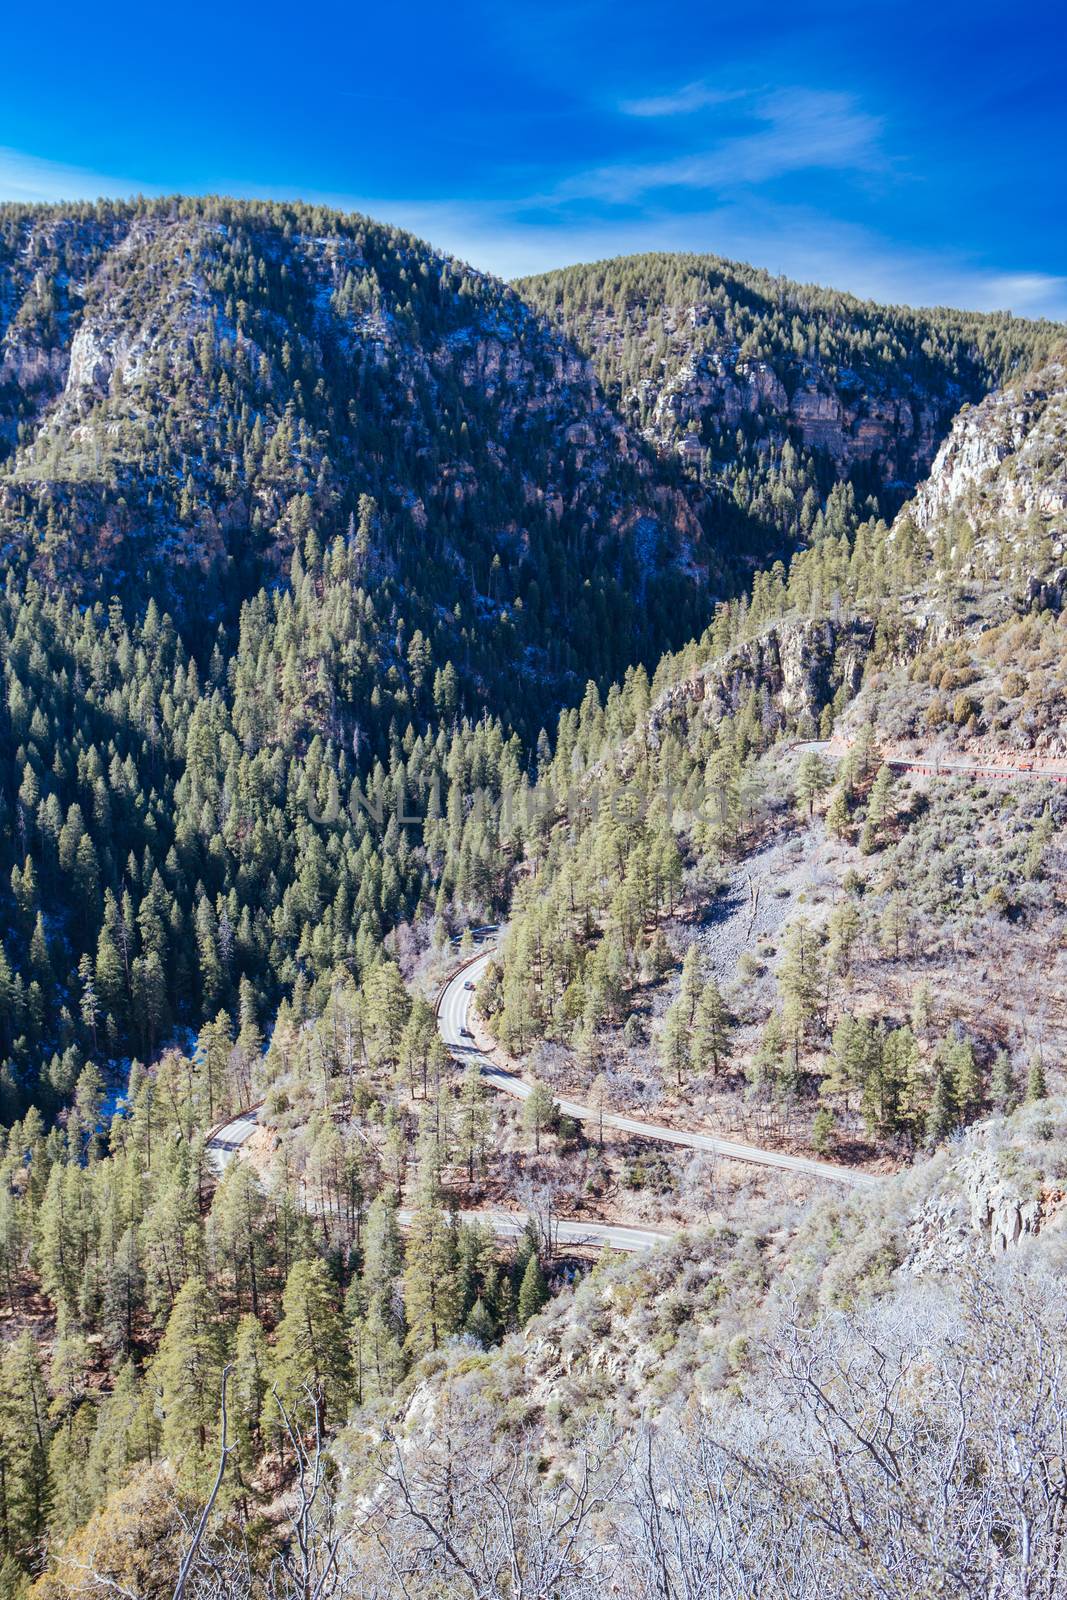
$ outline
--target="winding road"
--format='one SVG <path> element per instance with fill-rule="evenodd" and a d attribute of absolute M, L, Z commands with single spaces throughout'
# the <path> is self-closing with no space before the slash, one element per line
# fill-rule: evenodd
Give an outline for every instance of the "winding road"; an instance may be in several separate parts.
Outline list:
<path fill-rule="evenodd" d="M 915 773 L 930 776 L 964 776 L 994 779 L 1019 779 L 1067 784 L 1067 767 L 1037 767 L 1033 765 L 999 766 L 992 764 L 975 764 L 947 761 L 934 757 L 911 757 L 886 757 L 886 764 L 894 771 Z"/>
<path fill-rule="evenodd" d="M 709 1133 L 673 1128 L 586 1106 L 568 1099 L 557 1100 L 562 1114 L 581 1122 L 599 1124 L 649 1140 L 707 1152 L 742 1161 L 822 1179 L 855 1188 L 872 1188 L 879 1180 L 873 1176 L 848 1167 L 732 1141 Z M 495 952 L 491 950 L 474 957 L 446 983 L 437 1001 L 438 1030 L 454 1055 L 462 1060 L 476 1059 L 486 1080 L 495 1088 L 522 1100 L 529 1096 L 532 1086 L 518 1073 L 502 1065 L 495 1055 L 480 1048 L 469 1027 L 473 991 Z"/>
<path fill-rule="evenodd" d="M 855 1189 L 875 1187 L 879 1178 L 847 1167 L 741 1143 L 700 1130 L 686 1130 L 644 1121 L 560 1098 L 558 1105 L 563 1114 L 582 1123 L 593 1123 L 642 1138 L 837 1183 Z M 439 1031 L 455 1057 L 462 1061 L 474 1059 L 491 1087 L 519 1099 L 527 1098 L 533 1086 L 501 1058 L 501 1053 L 480 1048 L 469 1026 L 473 992 L 495 951 L 489 948 L 471 959 L 446 982 L 439 996 L 436 1009 Z M 993 778 L 1017 778 L 1067 783 L 1067 767 L 1004 766 L 946 761 L 935 755 L 885 758 L 891 769 L 934 776 L 953 775 Z M 669 1236 L 668 1232 L 603 1223 L 560 1220 L 555 1226 L 560 1243 L 645 1251 Z M 207 1157 L 218 1176 L 222 1174 L 256 1128 L 259 1107 L 252 1107 L 211 1132 L 206 1142 Z M 528 1222 L 523 1213 L 502 1211 L 460 1212 L 461 1220 L 491 1224 L 499 1238 L 515 1238 Z M 797 740 L 793 748 L 827 752 L 832 748 L 830 740 Z M 400 1212 L 402 1222 L 410 1222 L 410 1212 Z"/>
<path fill-rule="evenodd" d="M 637 1137 L 701 1151 L 861 1189 L 873 1186 L 878 1180 L 871 1175 L 829 1163 L 744 1144 L 701 1131 L 678 1129 L 559 1099 L 561 1113 L 580 1122 L 596 1124 Z M 490 949 L 474 957 L 449 979 L 439 995 L 436 1011 L 440 1034 L 454 1056 L 461 1061 L 476 1060 L 487 1082 L 494 1088 L 521 1100 L 529 1096 L 533 1085 L 477 1044 L 469 1025 L 474 990 L 495 951 Z M 593 1220 L 555 1219 L 552 1237 L 560 1244 L 642 1253 L 672 1236 L 669 1230 L 628 1226 Z M 259 1107 L 251 1107 L 210 1132 L 205 1145 L 208 1161 L 220 1177 L 257 1128 Z M 525 1213 L 500 1210 L 460 1211 L 460 1220 L 474 1224 L 490 1224 L 499 1239 L 516 1239 L 529 1221 Z M 410 1224 L 413 1213 L 403 1209 L 398 1214 L 402 1227 Z"/>
<path fill-rule="evenodd" d="M 551 1235 L 554 1245 L 565 1244 L 573 1247 L 610 1248 L 626 1252 L 642 1252 L 672 1237 L 671 1231 L 651 1228 L 629 1227 L 591 1220 L 586 1221 L 552 1218 Z M 457 1214 L 461 1222 L 482 1226 L 490 1224 L 496 1237 L 507 1240 L 519 1239 L 529 1220 L 524 1213 L 499 1210 L 461 1210 Z M 397 1212 L 401 1227 L 409 1226 L 414 1215 L 410 1210 L 402 1209 Z"/>
<path fill-rule="evenodd" d="M 1067 764 L 1048 765 L 1045 758 L 1031 756 L 1029 760 L 1019 759 L 1013 764 L 998 764 L 994 761 L 970 762 L 946 759 L 936 749 L 932 752 L 904 755 L 887 754 L 882 758 L 891 771 L 937 777 L 948 776 L 995 779 L 1016 779 L 1067 784 Z M 810 740 L 794 740 L 788 749 L 835 756 L 843 754 L 855 741 L 846 739 L 840 746 L 834 739 Z"/>
<path fill-rule="evenodd" d="M 215 1172 L 220 1176 L 255 1130 L 258 1120 L 258 1106 L 239 1114 L 228 1122 L 210 1133 L 205 1145 L 209 1161 Z"/>
<path fill-rule="evenodd" d="M 672 1236 L 672 1230 L 624 1226 L 592 1220 L 554 1219 L 551 1226 L 553 1244 L 599 1249 L 610 1248 L 625 1252 L 641 1252 L 649 1250 Z M 207 1158 L 214 1172 L 220 1178 L 258 1127 L 259 1105 L 241 1112 L 224 1124 L 212 1130 L 205 1143 Z M 496 1238 L 514 1241 L 521 1236 L 529 1220 L 525 1213 L 486 1209 L 459 1211 L 459 1221 L 475 1225 L 491 1225 Z M 414 1215 L 409 1209 L 402 1209 L 397 1213 L 401 1227 L 410 1226 Z"/>

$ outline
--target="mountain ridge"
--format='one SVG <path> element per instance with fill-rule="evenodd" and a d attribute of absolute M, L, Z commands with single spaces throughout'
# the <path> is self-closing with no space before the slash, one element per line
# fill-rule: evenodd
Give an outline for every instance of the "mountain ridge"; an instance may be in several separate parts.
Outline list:
<path fill-rule="evenodd" d="M 858 499 L 874 493 L 880 514 L 891 515 L 926 472 L 960 404 L 972 402 L 1049 351 L 1062 332 L 1058 325 L 994 314 L 883 305 L 712 256 L 644 254 L 573 267 L 518 280 L 519 289 L 590 356 L 609 395 L 662 456 L 680 460 L 688 477 L 720 499 L 731 499 L 780 536 L 779 554 L 810 537 L 815 516 L 807 491 L 824 497 L 834 483 L 852 483 Z M 758 480 L 769 464 L 774 467 L 769 498 Z"/>
<path fill-rule="evenodd" d="M 653 459 L 604 402 L 590 368 L 505 286 L 444 257 L 399 230 L 313 208 L 162 201 L 70 217 L 61 209 L 6 214 L 2 413 L 11 452 L 0 485 L 0 533 L 50 579 L 98 593 L 109 584 L 142 599 L 147 582 L 196 617 L 221 610 L 223 579 L 230 600 L 285 571 L 293 548 L 313 524 L 321 541 L 354 529 L 363 495 L 376 499 L 380 520 L 369 553 L 436 607 L 439 625 L 458 606 L 483 634 L 502 629 L 542 656 L 549 634 L 584 679 L 614 647 L 615 631 L 593 625 L 604 605 L 655 653 L 665 632 L 696 618 L 701 591 L 721 581 L 721 563 L 680 494 L 657 478 Z M 560 665 L 534 662 L 558 678 Z"/>

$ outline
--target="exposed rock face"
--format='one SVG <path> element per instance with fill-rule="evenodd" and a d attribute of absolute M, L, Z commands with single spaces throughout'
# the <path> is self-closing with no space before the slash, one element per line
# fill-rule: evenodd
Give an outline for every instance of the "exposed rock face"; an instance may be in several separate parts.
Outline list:
<path fill-rule="evenodd" d="M 977 534 L 1017 533 L 1020 525 L 1035 516 L 1062 540 L 1067 506 L 1067 368 L 1062 361 L 1053 361 L 1026 384 L 1007 388 L 962 411 L 936 456 L 928 480 L 921 485 L 907 511 L 920 532 L 933 533 L 955 514 L 964 517 Z"/>
<path fill-rule="evenodd" d="M 218 312 L 201 271 L 193 270 L 168 283 L 154 258 L 164 236 L 164 223 L 139 219 L 84 286 L 81 314 L 68 348 L 52 352 L 55 369 L 66 356 L 63 386 L 53 407 L 48 410 L 31 445 L 20 452 L 16 469 L 29 478 L 38 459 L 53 455 L 84 439 L 77 428 L 119 392 L 129 391 L 133 406 L 137 387 L 171 366 L 175 379 L 193 380 L 196 369 L 186 343 L 212 327 L 215 336 L 234 336 L 236 330 L 218 322 Z M 176 223 L 170 226 L 164 248 L 192 262 L 205 260 L 208 247 L 207 229 L 200 223 Z"/>
<path fill-rule="evenodd" d="M 32 427 L 37 417 L 63 388 L 87 286 L 107 252 L 122 243 L 132 218 L 108 207 L 93 213 L 68 215 L 56 209 L 34 216 L 28 212 L 0 227 L 0 459 L 16 445 L 19 422 Z"/>
<path fill-rule="evenodd" d="M 711 663 L 697 675 L 666 690 L 650 710 L 649 731 L 656 742 L 675 720 L 689 720 L 697 703 L 705 719 L 715 721 L 738 710 L 754 690 L 764 696 L 775 720 L 795 721 L 807 717 L 817 723 L 820 713 L 843 683 L 850 696 L 857 691 L 875 630 L 867 620 L 840 624 L 821 619 L 779 624 L 733 649 L 725 659 Z"/>
<path fill-rule="evenodd" d="M 23 396 L 40 400 L 49 398 L 61 388 L 65 377 L 68 361 L 67 353 L 60 347 L 47 347 L 29 330 L 9 330 L 3 341 L 3 358 L 0 364 L 0 384 L 17 387 Z"/>
<path fill-rule="evenodd" d="M 909 1251 L 902 1269 L 915 1277 L 949 1270 L 977 1253 L 997 1257 L 1015 1249 L 1060 1215 L 1063 1195 L 1042 1188 L 1035 1191 L 1033 1174 L 1020 1177 L 1002 1151 L 980 1144 L 951 1164 L 944 1180 L 911 1223 L 908 1230 Z"/>
<path fill-rule="evenodd" d="M 1026 609 L 1032 611 L 1042 611 L 1047 610 L 1058 612 L 1062 611 L 1067 594 L 1067 568 L 1061 567 L 1043 579 L 1032 577 L 1028 582 L 1025 600 Z"/>
<path fill-rule="evenodd" d="M 853 376 L 836 382 L 817 362 L 804 362 L 791 374 L 792 392 L 767 362 L 742 360 L 730 349 L 714 348 L 688 355 L 657 392 L 652 381 L 644 385 L 639 398 L 646 404 L 655 396 L 647 434 L 661 449 L 667 449 L 680 432 L 695 424 L 678 445 L 679 452 L 695 459 L 700 452 L 698 431 L 729 432 L 745 421 L 757 421 L 766 437 L 826 453 L 843 473 L 860 463 L 872 466 L 883 484 L 916 482 L 928 469 L 959 396 L 937 397 L 865 386 Z"/>
<path fill-rule="evenodd" d="M 659 452 L 680 463 L 708 490 L 737 494 L 739 472 L 760 479 L 768 467 L 781 460 L 785 479 L 795 478 L 796 461 L 786 457 L 786 447 L 818 459 L 804 468 L 805 481 L 825 487 L 828 463 L 837 478 L 852 477 L 861 493 L 888 492 L 891 502 L 924 477 L 961 403 L 978 401 L 1010 372 L 1026 367 L 1053 345 L 1054 326 L 971 314 L 879 306 L 808 285 L 801 285 L 713 256 L 647 255 L 571 268 L 525 280 L 517 287 L 534 304 L 559 320 L 575 343 L 590 355 L 604 384 Z M 743 482 L 737 503 L 749 503 L 750 483 Z M 779 502 L 769 520 L 780 525 L 785 518 Z M 756 496 L 755 515 L 769 517 Z"/>

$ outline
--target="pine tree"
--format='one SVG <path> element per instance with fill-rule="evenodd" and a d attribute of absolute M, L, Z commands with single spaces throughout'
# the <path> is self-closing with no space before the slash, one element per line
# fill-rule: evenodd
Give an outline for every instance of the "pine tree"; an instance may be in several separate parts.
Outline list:
<path fill-rule="evenodd" d="M 961 1119 L 965 1119 L 975 1111 L 981 1102 L 981 1082 L 973 1047 L 968 1040 L 958 1040 L 952 1047 L 948 1056 L 948 1065 L 952 1076 L 953 1098 Z"/>
<path fill-rule="evenodd" d="M 948 1136 L 956 1125 L 956 1110 L 953 1102 L 949 1076 L 945 1068 L 941 1067 L 937 1071 L 932 1098 L 926 1120 L 926 1138 L 932 1144 L 936 1144 Z"/>
<path fill-rule="evenodd" d="M 44 1533 L 49 1503 L 48 1451 L 49 1433 L 46 1392 L 33 1335 L 27 1331 L 4 1349 L 0 1363 L 0 1546 L 5 1554 L 23 1556 Z"/>
<path fill-rule="evenodd" d="M 813 815 L 815 801 L 830 787 L 831 775 L 822 758 L 817 752 L 809 751 L 802 757 L 798 766 L 795 790 L 798 805 L 802 808 L 806 807 L 810 819 Z"/>
<path fill-rule="evenodd" d="M 398 967 L 391 961 L 383 961 L 374 970 L 367 985 L 367 1016 L 377 1060 L 395 1065 L 399 1059 L 401 1041 L 411 1008 L 411 1002 Z"/>
<path fill-rule="evenodd" d="M 1018 1093 L 1010 1052 L 1000 1049 L 994 1059 L 990 1082 L 990 1098 L 996 1110 L 1002 1114 L 1006 1114 L 1013 1110 L 1018 1101 Z"/>
<path fill-rule="evenodd" d="M 853 953 L 860 936 L 862 926 L 859 913 L 853 901 L 844 901 L 831 915 L 828 924 L 828 958 L 831 971 L 842 974 L 848 972 L 852 962 Z"/>
<path fill-rule="evenodd" d="M 518 1318 L 520 1326 L 524 1326 L 547 1302 L 550 1296 L 537 1252 L 531 1252 L 522 1278 L 518 1300 Z"/>
<path fill-rule="evenodd" d="M 270 1355 L 262 1326 L 256 1316 L 246 1313 L 238 1321 L 231 1372 L 228 1385 L 228 1408 L 230 1423 L 230 1437 L 235 1447 L 237 1474 L 245 1489 L 250 1484 L 263 1450 L 262 1415 L 268 1391 Z"/>
<path fill-rule="evenodd" d="M 930 1027 L 933 1014 L 933 997 L 929 983 L 923 980 L 915 990 L 911 1010 L 911 1026 L 917 1035 L 925 1035 Z"/>
<path fill-rule="evenodd" d="M 659 1045 L 660 1064 L 665 1073 L 675 1075 L 679 1088 L 683 1085 L 685 1073 L 691 1062 L 693 1054 L 685 1005 L 680 996 L 669 1007 L 665 1017 Z"/>
<path fill-rule="evenodd" d="M 250 1161 L 232 1160 L 225 1169 L 214 1196 L 208 1220 L 208 1237 L 215 1257 L 217 1274 L 229 1276 L 238 1312 L 247 1304 L 254 1317 L 259 1315 L 263 1284 L 272 1266 L 271 1234 L 266 1224 L 266 1198 L 254 1167 Z"/>
<path fill-rule="evenodd" d="M 787 1044 L 787 1037 L 781 1014 L 773 1011 L 764 1025 L 757 1050 L 748 1070 L 749 1079 L 755 1089 L 774 1088 L 777 1084 L 784 1066 Z"/>
<path fill-rule="evenodd" d="M 794 1003 L 798 1017 L 804 1021 L 814 1017 L 824 1004 L 825 974 L 820 935 L 815 932 L 804 918 L 800 918 L 788 928 L 783 944 L 783 952 L 778 971 L 778 985 L 783 1001 Z"/>
<path fill-rule="evenodd" d="M 106 926 L 101 929 L 98 943 L 95 968 L 95 990 L 104 1011 L 113 1017 L 121 1019 L 125 1006 L 125 976 L 122 962 L 111 933 Z"/>
<path fill-rule="evenodd" d="M 1042 1052 L 1037 1048 L 1031 1055 L 1029 1066 L 1026 1096 L 1026 1103 L 1030 1104 L 1039 1102 L 1047 1098 L 1047 1084 Z"/>
<path fill-rule="evenodd" d="M 363 1234 L 363 1267 L 361 1281 L 366 1303 L 388 1307 L 402 1271 L 404 1255 L 394 1194 L 384 1189 L 373 1201 L 368 1212 Z"/>
<path fill-rule="evenodd" d="M 698 1003 L 692 1038 L 691 1060 L 694 1071 L 702 1073 L 710 1062 L 713 1071 L 717 1074 L 729 1051 L 730 1031 L 730 1018 L 717 982 L 712 976 L 705 986 Z"/>
<path fill-rule="evenodd" d="M 162 1447 L 180 1480 L 196 1493 L 202 1493 L 217 1463 L 218 1433 L 221 1399 L 222 1341 L 207 1288 L 202 1278 L 190 1277 L 178 1290 L 152 1372 L 159 1387 L 162 1416 Z"/>
<path fill-rule="evenodd" d="M 705 803 L 702 809 L 706 819 L 705 839 L 717 859 L 732 849 L 736 841 L 741 804 L 740 789 L 740 773 L 734 752 L 724 746 L 714 752 L 705 769 Z"/>
<path fill-rule="evenodd" d="M 464 1332 L 478 1343 L 484 1349 L 493 1344 L 497 1336 L 493 1320 L 480 1295 L 476 1300 L 464 1324 Z"/>
<path fill-rule="evenodd" d="M 423 997 L 416 997 L 402 1031 L 399 1046 L 400 1060 L 407 1073 L 410 1094 L 414 1098 L 418 1081 L 424 1100 L 428 1093 L 428 1076 L 432 1047 L 439 1039 L 434 1011 Z"/>
<path fill-rule="evenodd" d="M 486 1102 L 487 1092 L 482 1074 L 476 1061 L 469 1061 L 465 1069 L 460 1095 L 458 1126 L 459 1143 L 467 1168 L 468 1182 L 473 1183 L 476 1169 L 484 1159 L 491 1118 Z"/>
<path fill-rule="evenodd" d="M 300 1259 L 291 1267 L 283 1296 L 282 1313 L 270 1359 L 271 1394 L 264 1401 L 263 1431 L 275 1437 L 281 1429 L 280 1406 L 296 1427 L 309 1428 L 316 1405 L 324 1428 L 345 1421 L 351 1384 L 348 1342 L 333 1286 L 321 1259 Z"/>
<path fill-rule="evenodd" d="M 458 1328 L 462 1310 L 457 1260 L 455 1228 L 441 1205 L 440 1193 L 427 1178 L 419 1186 L 408 1236 L 404 1277 L 404 1301 L 407 1326 L 407 1348 L 415 1354 L 437 1349 L 446 1337 Z"/>
<path fill-rule="evenodd" d="M 838 785 L 834 790 L 826 815 L 826 825 L 829 832 L 839 839 L 844 839 L 850 826 L 851 816 L 848 795 L 845 785 Z"/>
<path fill-rule="evenodd" d="M 906 943 L 910 933 L 910 918 L 904 901 L 899 894 L 893 893 L 888 899 L 880 920 L 879 929 L 883 948 L 892 954 L 895 959 L 899 959 L 902 942 Z"/>
<path fill-rule="evenodd" d="M 356 1404 L 361 1405 L 393 1393 L 401 1379 L 405 1367 L 401 1342 L 395 1330 L 395 1321 L 376 1300 L 365 1312 L 358 1312 L 350 1317 L 349 1326 L 353 1396 Z"/>
<path fill-rule="evenodd" d="M 868 798 L 868 820 L 874 829 L 880 829 L 891 811 L 893 803 L 893 775 L 889 766 L 883 763 L 879 768 Z"/>
<path fill-rule="evenodd" d="M 69 1534 L 87 1520 L 95 1506 L 90 1475 L 90 1463 L 97 1422 L 96 1407 L 87 1399 L 73 1409 L 64 1419 L 53 1435 L 48 1452 L 47 1479 L 50 1491 L 48 1522 L 50 1529 L 62 1534 Z"/>
<path fill-rule="evenodd" d="M 522 1116 L 523 1126 L 533 1135 L 535 1152 L 540 1153 L 542 1134 L 555 1125 L 558 1119 L 559 1110 L 554 1098 L 547 1086 L 535 1080 L 523 1103 Z"/>
<path fill-rule="evenodd" d="M 817 1153 L 825 1158 L 833 1149 L 835 1126 L 834 1114 L 829 1107 L 821 1106 L 815 1113 L 812 1128 L 812 1143 Z"/>
<path fill-rule="evenodd" d="M 90 1062 L 83 1067 L 76 1084 L 73 1105 L 68 1116 L 68 1135 L 79 1156 L 85 1152 L 95 1153 L 96 1144 L 95 1137 L 99 1124 L 104 1098 L 104 1083 L 101 1073 L 94 1063 Z"/>
<path fill-rule="evenodd" d="M 683 961 L 679 993 L 677 1002 L 681 1010 L 687 1032 L 693 1028 L 699 1004 L 704 988 L 704 977 L 699 947 L 694 943 L 687 948 Z"/>

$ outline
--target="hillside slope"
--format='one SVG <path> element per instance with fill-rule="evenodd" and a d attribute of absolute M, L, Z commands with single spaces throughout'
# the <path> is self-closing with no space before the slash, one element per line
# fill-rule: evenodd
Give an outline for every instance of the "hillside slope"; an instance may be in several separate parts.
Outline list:
<path fill-rule="evenodd" d="M 461 1347 L 426 1361 L 369 1431 L 354 1428 L 340 1446 L 355 1504 L 345 1561 L 353 1579 L 385 1570 L 449 1584 L 500 1570 L 522 1572 L 526 1594 L 602 1594 L 845 1597 L 983 1593 L 993 1569 L 999 1595 L 1060 1592 L 1061 1431 L 1067 1423 L 1067 1399 L 1058 1351 L 1064 1332 L 1064 1303 L 1056 1280 L 1064 1258 L 1062 1164 L 1063 1102 L 997 1124 L 850 1205 L 821 1202 L 799 1218 L 761 1216 L 678 1239 L 638 1264 L 603 1264 L 500 1348 L 480 1355 Z M 407 1592 L 379 1577 L 376 1594 Z"/>
<path fill-rule="evenodd" d="M 363 543 L 367 572 L 395 589 L 394 614 L 448 640 L 449 653 L 485 673 L 500 654 L 523 662 L 551 700 L 565 680 L 622 671 L 631 655 L 653 653 L 695 624 L 722 567 L 683 495 L 663 478 L 647 445 L 611 410 L 587 362 L 509 289 L 394 229 L 320 209 L 175 199 L 101 207 L 5 208 L 0 217 L 0 541 L 48 579 L 89 597 L 111 593 L 168 604 L 189 624 L 233 614 L 238 600 L 287 571 L 293 548 L 313 529 L 322 545 L 338 534 Z"/>
<path fill-rule="evenodd" d="M 887 514 L 925 475 L 956 412 L 1048 352 L 1060 332 L 1055 326 L 995 315 L 881 306 L 828 289 L 798 284 L 717 257 L 652 254 L 574 267 L 521 281 L 517 286 L 528 302 L 556 322 L 592 360 L 607 392 L 662 456 L 677 459 L 708 495 L 762 528 L 765 551 L 811 537 L 822 502 L 835 483 L 852 484 L 858 502 L 873 494 L 877 508 Z"/>
<path fill-rule="evenodd" d="M 571 1096 L 606 1082 L 610 1106 L 662 1104 L 667 1114 L 704 1113 L 711 1127 L 792 1150 L 900 1155 L 1018 1097 L 1026 1082 L 1060 1081 L 1067 1055 L 1063 1016 L 1067 686 L 1064 657 L 1063 365 L 1055 361 L 968 411 L 954 425 L 928 482 L 893 524 L 865 522 L 852 539 L 827 537 L 754 583 L 751 599 L 722 608 L 703 639 L 662 664 L 652 683 L 633 672 L 601 702 L 593 691 L 560 721 L 553 762 L 545 766 L 501 967 L 485 982 L 482 1003 L 502 1043 Z M 973 463 L 978 488 L 957 488 L 961 459 Z"/>

